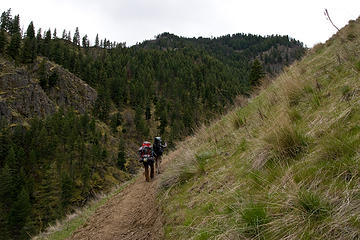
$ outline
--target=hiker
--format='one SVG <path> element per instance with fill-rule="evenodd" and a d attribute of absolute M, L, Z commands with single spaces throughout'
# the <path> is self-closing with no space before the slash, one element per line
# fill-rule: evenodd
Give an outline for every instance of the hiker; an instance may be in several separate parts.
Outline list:
<path fill-rule="evenodd" d="M 159 174 L 161 173 L 160 169 L 161 165 L 162 155 L 164 151 L 164 148 L 168 147 L 166 143 L 162 144 L 162 142 L 161 137 L 155 137 L 154 140 L 153 149 L 155 158 L 155 162 L 157 174 Z"/>
<path fill-rule="evenodd" d="M 139 161 L 143 163 L 145 171 L 145 177 L 147 182 L 149 182 L 154 176 L 154 155 L 153 148 L 150 142 L 146 141 L 145 141 L 139 149 L 139 157 L 140 157 Z M 149 174 L 149 166 L 150 168 L 150 177 Z"/>

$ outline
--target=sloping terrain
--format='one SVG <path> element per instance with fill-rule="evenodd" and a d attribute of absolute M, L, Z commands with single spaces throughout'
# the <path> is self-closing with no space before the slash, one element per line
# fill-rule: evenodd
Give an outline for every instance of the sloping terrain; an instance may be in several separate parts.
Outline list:
<path fill-rule="evenodd" d="M 146 182 L 142 175 L 137 178 L 136 182 L 128 187 L 110 200 L 104 205 L 100 207 L 86 224 L 72 235 L 71 240 L 87 240 L 91 239 L 114 240 L 151 239 L 155 240 L 163 238 L 163 230 L 161 218 L 161 213 L 156 199 L 159 180 L 158 176 L 151 182 Z"/>
<path fill-rule="evenodd" d="M 46 80 L 52 81 L 51 84 L 42 84 L 39 75 L 40 58 L 33 69 L 28 69 L 22 65 L 18 67 L 12 62 L 0 57 L 0 118 L 10 123 L 18 123 L 31 118 L 36 117 L 44 118 L 48 115 L 53 113 L 60 107 L 69 109 L 71 108 L 81 113 L 88 111 L 95 102 L 97 95 L 96 91 L 83 81 L 71 73 L 59 66 L 50 62 L 45 62 L 44 66 L 44 72 Z"/>
<path fill-rule="evenodd" d="M 177 150 L 169 156 L 171 163 L 161 182 L 163 208 L 165 219 L 165 239 L 347 239 L 360 239 L 360 233 L 360 84 L 360 18 L 351 22 L 324 44 L 319 44 L 309 51 L 305 57 L 291 66 L 256 97 L 251 98 L 245 106 L 236 109 L 208 127 L 203 127 L 198 130 L 196 135 L 179 144 Z"/>

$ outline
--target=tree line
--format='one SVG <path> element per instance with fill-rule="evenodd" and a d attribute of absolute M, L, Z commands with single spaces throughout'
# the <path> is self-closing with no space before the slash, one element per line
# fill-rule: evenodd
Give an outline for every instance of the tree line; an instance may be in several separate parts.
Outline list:
<path fill-rule="evenodd" d="M 29 235 L 44 229 L 48 224 L 61 217 L 75 206 L 81 206 L 96 192 L 107 188 L 117 181 L 121 181 L 126 172 L 134 172 L 134 162 L 129 160 L 127 148 L 135 146 L 145 139 L 150 139 L 156 135 L 161 135 L 172 147 L 175 142 L 192 133 L 199 124 L 205 123 L 222 113 L 232 104 L 235 97 L 240 94 L 248 95 L 267 71 L 267 67 L 274 63 L 284 66 L 301 57 L 304 52 L 303 44 L 286 36 L 269 36 L 265 37 L 248 34 L 234 34 L 212 39 L 206 38 L 188 39 L 165 33 L 151 41 L 147 41 L 132 47 L 106 39 L 100 40 L 98 34 L 92 46 L 87 34 L 81 36 L 78 27 L 73 34 L 65 29 L 59 37 L 56 29 L 36 30 L 32 21 L 28 26 L 25 33 L 21 32 L 19 15 L 12 17 L 10 9 L 3 12 L 0 20 L 0 54 L 21 66 L 30 66 L 40 64 L 36 75 L 43 90 L 48 91 L 61 76 L 50 76 L 44 67 L 46 61 L 53 61 L 79 77 L 98 91 L 98 96 L 93 107 L 87 114 L 81 115 L 70 109 L 63 109 L 45 119 L 32 119 L 28 127 L 18 126 L 14 128 L 7 126 L 2 127 L 0 133 L 0 230 L 2 239 L 27 239 Z M 104 122 L 112 132 L 105 134 L 96 126 Z M 119 145 L 114 148 L 109 139 L 114 137 L 119 139 Z"/>

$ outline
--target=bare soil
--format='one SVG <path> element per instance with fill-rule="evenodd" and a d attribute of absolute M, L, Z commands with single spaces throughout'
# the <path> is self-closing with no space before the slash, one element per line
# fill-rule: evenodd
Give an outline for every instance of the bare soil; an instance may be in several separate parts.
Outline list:
<path fill-rule="evenodd" d="M 71 240 L 126 240 L 139 240 L 137 239 L 156 240 L 163 239 L 163 229 L 160 210 L 156 199 L 159 180 L 160 179 L 157 174 L 151 182 L 146 182 L 143 174 L 140 175 L 134 183 L 130 185 L 121 192 L 116 195 L 105 204 L 96 210 L 95 214 L 79 229 L 68 239 Z"/>

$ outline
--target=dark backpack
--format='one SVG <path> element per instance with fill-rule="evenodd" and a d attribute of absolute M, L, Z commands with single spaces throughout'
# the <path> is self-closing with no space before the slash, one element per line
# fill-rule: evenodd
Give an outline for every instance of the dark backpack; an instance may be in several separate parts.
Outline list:
<path fill-rule="evenodd" d="M 161 143 L 161 140 L 156 140 L 156 138 L 154 142 L 153 149 L 154 151 L 157 156 L 161 156 L 163 154 L 164 150 L 164 149 Z"/>

